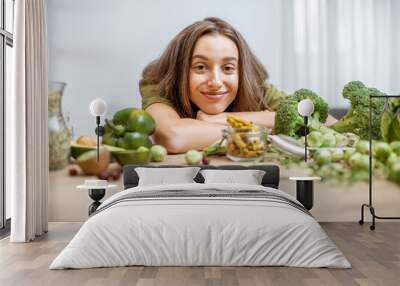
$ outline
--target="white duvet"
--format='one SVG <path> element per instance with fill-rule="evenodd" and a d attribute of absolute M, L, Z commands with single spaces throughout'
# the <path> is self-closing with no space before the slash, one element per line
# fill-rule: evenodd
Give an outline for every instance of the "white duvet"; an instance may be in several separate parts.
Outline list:
<path fill-rule="evenodd" d="M 220 190 L 261 190 L 275 193 L 297 201 L 291 196 L 277 189 L 251 185 L 213 184 L 193 184 L 135 187 L 116 194 L 105 201 L 98 210 L 104 209 L 88 219 L 72 240 L 50 265 L 50 269 L 103 267 L 135 265 L 156 266 L 192 266 L 196 265 L 233 266 L 283 266 L 349 268 L 350 264 L 313 217 L 290 205 L 256 198 L 196 198 L 158 198 L 124 201 L 114 204 L 115 200 L 134 192 L 180 190 L 194 190 L 203 191 L 210 188 Z"/>

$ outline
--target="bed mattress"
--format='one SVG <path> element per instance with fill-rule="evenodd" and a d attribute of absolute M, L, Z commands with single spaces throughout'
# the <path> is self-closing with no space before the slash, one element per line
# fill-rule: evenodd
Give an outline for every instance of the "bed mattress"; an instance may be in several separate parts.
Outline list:
<path fill-rule="evenodd" d="M 282 191 L 264 186 L 232 184 L 192 184 L 145 186 L 138 186 L 118 193 L 107 199 L 99 208 L 84 224 L 72 240 L 50 265 L 50 269 L 110 267 L 135 265 L 154 266 L 277 266 L 351 268 L 349 262 L 307 210 L 293 197 Z"/>

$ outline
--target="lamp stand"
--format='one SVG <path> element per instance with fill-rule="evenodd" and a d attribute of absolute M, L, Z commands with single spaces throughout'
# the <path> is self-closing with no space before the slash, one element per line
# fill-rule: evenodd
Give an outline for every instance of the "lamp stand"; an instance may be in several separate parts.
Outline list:
<path fill-rule="evenodd" d="M 100 125 L 100 116 L 96 116 L 96 122 L 97 126 L 95 130 L 95 132 L 97 136 L 97 161 L 99 161 L 99 137 L 104 135 L 105 131 L 104 127 Z"/>
<path fill-rule="evenodd" d="M 306 116 L 304 116 L 304 128 L 305 144 L 305 151 L 304 149 L 305 154 L 304 159 L 306 163 L 307 161 L 307 149 L 308 145 L 307 143 L 308 127 L 307 129 L 308 123 L 308 117 Z"/>

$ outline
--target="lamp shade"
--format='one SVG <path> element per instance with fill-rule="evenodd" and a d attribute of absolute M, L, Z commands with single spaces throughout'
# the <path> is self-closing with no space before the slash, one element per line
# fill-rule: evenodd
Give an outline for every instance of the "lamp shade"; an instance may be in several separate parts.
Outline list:
<path fill-rule="evenodd" d="M 314 106 L 313 102 L 309 99 L 303 99 L 305 100 L 301 100 L 298 105 L 298 113 L 302 116 L 304 117 L 309 116 L 314 112 Z"/>
<path fill-rule="evenodd" d="M 106 114 L 107 110 L 107 103 L 102 99 L 98 98 L 93 100 L 92 100 L 89 107 L 90 111 L 90 113 L 94 116 L 103 116 Z"/>

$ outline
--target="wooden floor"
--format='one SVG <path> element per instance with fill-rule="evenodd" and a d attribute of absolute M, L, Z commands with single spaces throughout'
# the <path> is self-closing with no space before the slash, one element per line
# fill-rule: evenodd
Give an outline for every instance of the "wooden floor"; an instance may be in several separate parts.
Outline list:
<path fill-rule="evenodd" d="M 0 241 L 0 286 L 35 285 L 66 285 L 70 286 L 81 285 L 165 285 L 169 286 L 188 285 L 225 285 L 229 286 L 240 285 L 344 285 L 348 286 L 355 285 L 400 285 L 400 223 L 392 222 L 378 222 L 377 229 L 373 232 L 369 230 L 368 225 L 361 226 L 356 223 L 322 223 L 323 227 L 349 260 L 354 268 L 348 270 L 336 269 L 312 269 L 281 267 L 133 267 L 90 269 L 84 270 L 48 270 L 49 264 L 73 236 L 80 227 L 81 223 L 51 223 L 49 233 L 43 237 L 29 244 L 10 244 L 7 238 Z"/>

